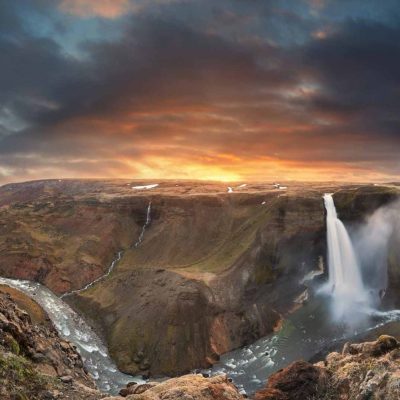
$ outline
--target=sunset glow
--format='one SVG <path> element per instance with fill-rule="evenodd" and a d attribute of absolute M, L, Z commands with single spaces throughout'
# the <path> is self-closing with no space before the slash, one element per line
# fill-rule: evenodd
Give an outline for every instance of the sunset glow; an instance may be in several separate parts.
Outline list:
<path fill-rule="evenodd" d="M 1 2 L 0 47 L 5 60 L 0 64 L 0 183 L 43 178 L 102 177 L 148 179 L 195 179 L 233 181 L 294 180 L 319 180 L 374 181 L 396 180 L 400 172 L 399 95 L 400 48 L 396 39 L 400 33 L 400 22 L 396 15 L 396 2 L 355 1 L 360 7 L 353 7 L 346 2 L 303 0 L 263 2 L 172 0 L 60 0 L 53 2 L 33 0 L 29 2 Z"/>

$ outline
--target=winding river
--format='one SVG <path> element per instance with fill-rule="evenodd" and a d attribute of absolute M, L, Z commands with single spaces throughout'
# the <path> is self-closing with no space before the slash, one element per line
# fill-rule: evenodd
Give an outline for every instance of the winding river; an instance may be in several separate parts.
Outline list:
<path fill-rule="evenodd" d="M 75 344 L 82 357 L 84 364 L 88 371 L 95 380 L 99 389 L 105 392 L 116 393 L 130 381 L 143 382 L 139 377 L 133 377 L 119 372 L 115 364 L 110 357 L 107 349 L 93 329 L 66 303 L 51 291 L 39 283 L 28 281 L 11 279 L 0 277 L 0 284 L 7 285 L 20 290 L 36 301 L 46 311 L 61 337 Z"/>

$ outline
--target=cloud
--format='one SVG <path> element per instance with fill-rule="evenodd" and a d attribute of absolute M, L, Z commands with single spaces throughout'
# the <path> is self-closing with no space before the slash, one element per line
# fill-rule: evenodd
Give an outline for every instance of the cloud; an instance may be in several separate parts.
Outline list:
<path fill-rule="evenodd" d="M 352 180 L 391 178 L 400 172 L 397 153 L 399 148 L 399 88 L 400 47 L 395 39 L 400 34 L 400 22 L 383 14 L 373 14 L 374 18 L 353 18 L 345 1 L 333 20 L 329 18 L 330 2 L 319 8 L 318 16 L 311 14 L 306 2 L 223 1 L 219 4 L 206 0 L 200 3 L 191 1 L 142 3 L 136 2 L 69 2 L 68 17 L 65 1 L 61 3 L 63 14 L 44 0 L 40 0 L 41 6 L 52 18 L 66 23 L 69 28 L 57 37 L 37 28 L 36 19 L 26 20 L 27 11 L 16 6 L 6 9 L 12 24 L 0 25 L 0 50 L 4 57 L 0 69 L 0 172 L 6 180 L 45 176 L 72 176 L 82 170 L 86 175 L 162 177 L 224 177 L 254 179 L 276 176 L 318 178 L 340 178 Z M 107 27 L 119 34 L 80 40 L 76 45 L 80 52 L 69 52 L 71 36 L 63 36 L 64 32 L 75 31 L 76 36 L 103 25 L 86 18 L 90 16 L 107 18 Z M 139 13 L 132 12 L 133 5 L 142 7 Z M 322 37 L 314 32 L 329 32 Z"/>
<path fill-rule="evenodd" d="M 166 4 L 178 1 L 179 0 L 152 0 L 151 2 L 147 0 L 60 0 L 59 9 L 64 12 L 78 17 L 85 18 L 98 17 L 110 19 L 114 19 L 122 16 L 128 13 L 137 13 L 152 6 L 160 4 Z"/>
<path fill-rule="evenodd" d="M 61 0 L 60 7 L 62 11 L 76 16 L 83 17 L 90 17 L 97 16 L 105 18 L 116 18 L 124 14 L 128 11 L 129 7 L 129 0 Z"/>

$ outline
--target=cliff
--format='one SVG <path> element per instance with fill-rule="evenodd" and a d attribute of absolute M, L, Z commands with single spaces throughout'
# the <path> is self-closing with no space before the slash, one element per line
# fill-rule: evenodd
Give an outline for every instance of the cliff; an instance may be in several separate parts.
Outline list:
<path fill-rule="evenodd" d="M 22 293 L 6 287 L 0 287 L 0 398 L 6 400 L 35 400 L 65 398 L 76 400 L 95 400 L 103 397 L 95 388 L 94 383 L 85 371 L 81 357 L 77 352 L 73 344 L 59 338 L 58 334 L 47 317 L 37 304 Z"/>

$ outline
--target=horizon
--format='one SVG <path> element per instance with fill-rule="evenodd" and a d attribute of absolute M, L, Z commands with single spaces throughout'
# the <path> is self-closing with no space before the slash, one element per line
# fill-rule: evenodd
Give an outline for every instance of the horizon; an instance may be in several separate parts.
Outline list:
<path fill-rule="evenodd" d="M 153 0 L 33 0 L 29 2 L 0 0 L 0 49 L 4 56 L 0 68 L 0 184 L 52 179 L 82 179 L 191 180 L 225 182 L 265 182 L 272 181 L 372 183 L 397 181 L 400 171 L 400 125 L 398 88 L 400 84 L 400 47 L 396 38 L 400 36 L 400 7 L 397 1 L 353 0 L 347 2 L 327 0 L 281 0 L 244 2 L 237 0 Z"/>
<path fill-rule="evenodd" d="M 192 183 L 199 184 L 217 184 L 238 185 L 243 184 L 250 185 L 273 185 L 278 183 L 282 184 L 306 184 L 315 185 L 322 184 L 345 185 L 366 186 L 371 185 L 375 186 L 398 185 L 400 181 L 392 180 L 370 181 L 356 181 L 334 180 L 293 180 L 288 179 L 280 180 L 271 180 L 267 179 L 263 180 L 221 180 L 203 179 L 199 178 L 195 179 L 185 178 L 180 179 L 174 178 L 164 178 L 160 179 L 154 178 L 147 178 L 143 179 L 139 178 L 98 177 L 70 177 L 66 178 L 43 178 L 28 180 L 21 180 L 0 183 L 0 187 L 10 185 L 25 184 L 56 181 L 60 182 L 69 181 L 80 181 L 85 182 L 89 181 L 104 182 L 119 182 L 117 181 L 133 183 L 156 184 L 174 182 Z"/>

